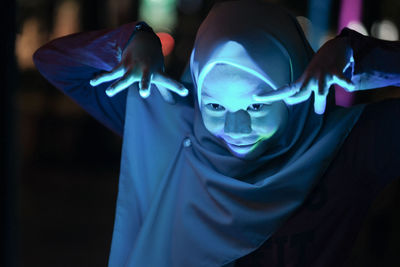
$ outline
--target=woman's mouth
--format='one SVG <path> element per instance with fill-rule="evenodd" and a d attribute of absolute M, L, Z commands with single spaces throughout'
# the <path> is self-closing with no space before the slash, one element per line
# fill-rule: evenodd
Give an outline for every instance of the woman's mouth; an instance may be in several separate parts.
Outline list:
<path fill-rule="evenodd" d="M 241 144 L 227 143 L 228 144 L 235 147 L 245 147 L 254 145 L 254 143 L 248 144 Z"/>
<path fill-rule="evenodd" d="M 242 155 L 245 154 L 249 153 L 253 148 L 256 145 L 257 141 L 256 143 L 246 144 L 234 144 L 226 142 L 227 145 L 229 149 L 235 153 Z"/>

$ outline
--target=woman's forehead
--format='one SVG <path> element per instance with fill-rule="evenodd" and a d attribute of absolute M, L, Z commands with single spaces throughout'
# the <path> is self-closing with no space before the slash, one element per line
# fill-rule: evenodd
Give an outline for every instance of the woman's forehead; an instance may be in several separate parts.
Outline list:
<path fill-rule="evenodd" d="M 214 66 L 212 68 L 209 72 L 206 77 L 206 79 L 214 79 L 222 76 L 222 77 L 239 79 L 239 78 L 248 76 L 250 74 L 249 73 L 233 65 L 220 63 L 221 64 L 217 64 Z"/>
<path fill-rule="evenodd" d="M 269 85 L 262 80 L 256 76 L 248 72 L 234 66 L 226 64 L 219 64 L 215 65 L 206 76 L 203 83 L 202 95 L 211 96 L 227 94 L 232 94 L 237 96 L 251 94 L 255 94 L 264 93 L 273 90 Z"/>

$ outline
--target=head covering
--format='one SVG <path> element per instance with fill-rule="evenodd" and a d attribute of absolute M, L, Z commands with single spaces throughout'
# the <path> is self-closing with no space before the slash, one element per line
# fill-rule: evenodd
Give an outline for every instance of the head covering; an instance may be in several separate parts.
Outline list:
<path fill-rule="evenodd" d="M 249 0 L 251 1 L 233 1 L 216 4 L 202 24 L 197 34 L 194 48 L 191 55 L 191 71 L 198 90 L 201 90 L 201 85 L 205 76 L 215 63 L 224 63 L 234 65 L 251 72 L 269 84 L 273 84 L 275 88 L 282 86 L 300 77 L 313 53 L 296 19 L 285 10 L 278 6 Z"/>
<path fill-rule="evenodd" d="M 207 131 L 202 121 L 198 103 L 202 80 L 215 64 L 222 63 L 233 65 L 261 78 L 275 88 L 291 82 L 300 76 L 312 56 L 312 52 L 296 20 L 284 9 L 275 5 L 246 0 L 225 2 L 215 5 L 199 29 L 191 57 L 190 65 L 193 82 L 194 102 L 190 104 L 178 103 L 175 107 L 165 103 L 158 94 L 153 94 L 144 102 L 133 89 L 128 92 L 119 190 L 115 224 L 109 266 L 153 266 L 178 267 L 223 266 L 253 251 L 272 235 L 301 204 L 327 168 L 363 110 L 361 106 L 349 109 L 330 107 L 328 113 L 323 116 L 314 114 L 311 100 L 289 108 L 289 122 L 282 137 L 256 160 L 243 160 L 235 157 L 228 152 L 219 140 Z"/>
<path fill-rule="evenodd" d="M 207 75 L 216 64 L 228 64 L 239 68 L 259 78 L 275 89 L 293 82 L 300 77 L 314 53 L 296 19 L 285 9 L 277 5 L 251 0 L 247 1 L 229 1 L 216 4 L 205 19 L 198 31 L 194 47 L 191 54 L 190 65 L 197 105 L 195 105 L 195 136 L 203 148 L 214 153 L 206 153 L 210 163 L 220 172 L 239 179 L 246 177 L 248 182 L 257 180 L 257 177 L 264 178 L 266 174 L 264 166 L 268 165 L 268 176 L 278 171 L 291 159 L 295 159 L 297 154 L 301 154 L 313 141 L 323 126 L 324 117 L 316 114 L 313 110 L 312 99 L 294 106 L 288 106 L 289 114 L 289 123 L 280 139 L 259 158 L 250 162 L 232 157 L 222 144 L 220 139 L 213 136 L 205 129 L 199 109 L 202 83 Z M 264 171 L 260 172 L 261 167 Z"/>

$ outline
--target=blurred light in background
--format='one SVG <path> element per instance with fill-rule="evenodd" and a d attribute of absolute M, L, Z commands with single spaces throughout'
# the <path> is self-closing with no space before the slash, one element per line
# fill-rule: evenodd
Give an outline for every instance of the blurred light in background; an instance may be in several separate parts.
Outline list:
<path fill-rule="evenodd" d="M 312 48 L 316 51 L 320 48 L 321 40 L 325 38 L 325 36 L 329 30 L 329 23 L 331 12 L 332 0 L 309 0 L 308 3 L 309 4 L 308 11 L 308 17 L 309 17 L 313 27 L 310 28 L 309 40 Z"/>
<path fill-rule="evenodd" d="M 199 11 L 202 6 L 202 0 L 178 0 L 178 7 L 181 12 L 188 15 L 193 14 Z"/>
<path fill-rule="evenodd" d="M 344 27 L 348 27 L 357 31 L 361 33 L 366 28 L 361 26 L 362 0 L 341 0 L 339 15 L 338 30 L 338 34 Z M 351 106 L 354 102 L 354 95 L 346 91 L 341 87 L 335 84 L 335 96 L 336 104 L 340 106 L 344 106 L 346 107 Z M 363 34 L 364 34 L 368 31 L 365 30 Z"/>
<path fill-rule="evenodd" d="M 163 31 L 172 32 L 175 27 L 177 23 L 177 19 L 176 0 L 141 0 L 139 8 L 139 19 L 144 21 L 150 25 L 155 31 Z"/>
<path fill-rule="evenodd" d="M 162 52 L 164 56 L 168 56 L 172 51 L 174 47 L 175 43 L 175 41 L 173 37 L 169 34 L 164 32 L 158 32 L 157 35 L 160 39 L 162 44 Z"/>
<path fill-rule="evenodd" d="M 115 27 L 121 25 L 119 24 L 127 23 L 132 15 L 132 5 L 134 1 L 132 0 L 108 0 L 107 2 L 108 10 L 108 14 L 109 22 L 110 26 Z"/>
<path fill-rule="evenodd" d="M 345 26 L 360 33 L 364 35 L 368 36 L 368 32 L 364 25 L 361 22 L 357 21 L 351 21 Z"/>
<path fill-rule="evenodd" d="M 307 18 L 303 16 L 297 16 L 296 18 L 302 29 L 305 34 L 306 37 L 309 42 L 311 42 L 311 36 L 310 36 L 312 32 L 312 25 L 311 21 Z"/>
<path fill-rule="evenodd" d="M 80 8 L 79 3 L 71 0 L 62 1 L 56 10 L 54 18 L 54 23 L 53 32 L 49 34 L 42 30 L 39 19 L 36 17 L 27 18 L 23 23 L 21 33 L 16 35 L 15 49 L 18 65 L 21 70 L 25 70 L 34 67 L 32 56 L 35 51 L 48 40 L 56 38 L 80 31 L 80 15 L 79 17 Z"/>
<path fill-rule="evenodd" d="M 338 32 L 340 32 L 343 28 L 348 26 L 350 22 L 358 22 L 358 24 L 361 20 L 362 8 L 362 0 L 341 0 L 341 3 L 339 15 Z"/>
<path fill-rule="evenodd" d="M 374 22 L 371 29 L 371 35 L 374 37 L 385 40 L 394 41 L 398 40 L 399 38 L 399 34 L 398 30 L 396 26 L 392 21 L 388 20 L 383 20 L 379 22 Z"/>
<path fill-rule="evenodd" d="M 40 46 L 45 40 L 45 34 L 40 31 L 40 24 L 37 18 L 33 17 L 26 20 L 23 24 L 22 28 L 21 33 L 16 36 L 15 46 L 15 50 L 18 66 L 22 70 L 28 69 L 34 67 L 34 62 L 33 64 L 32 56 L 35 50 L 40 47 Z"/>
<path fill-rule="evenodd" d="M 53 32 L 51 38 L 52 39 L 67 35 L 73 33 L 80 31 L 80 19 L 79 21 L 80 16 L 79 11 L 80 13 L 80 8 L 79 4 L 75 1 L 68 0 L 62 2 L 58 7 L 55 15 Z"/>

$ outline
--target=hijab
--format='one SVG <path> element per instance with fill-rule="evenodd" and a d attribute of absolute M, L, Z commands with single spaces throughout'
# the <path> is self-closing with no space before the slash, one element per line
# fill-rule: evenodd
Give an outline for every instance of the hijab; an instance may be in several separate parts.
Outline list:
<path fill-rule="evenodd" d="M 109 266 L 160 266 L 171 267 L 224 266 L 255 250 L 277 230 L 304 201 L 308 194 L 324 173 L 362 112 L 362 106 L 347 109 L 330 106 L 324 116 L 314 114 L 312 100 L 289 107 L 289 122 L 281 138 L 257 159 L 247 160 L 236 158 L 227 151 L 219 139 L 210 134 L 204 126 L 199 109 L 202 81 L 217 63 L 230 64 L 257 76 L 276 89 L 297 79 L 305 69 L 313 53 L 294 17 L 281 7 L 256 1 L 225 1 L 215 5 L 199 29 L 190 60 L 190 67 L 193 101 L 181 101 L 175 107 L 165 103 L 158 94 L 153 94 L 146 100 L 140 99 L 135 88 L 130 89 L 128 93 L 117 207 Z"/>

